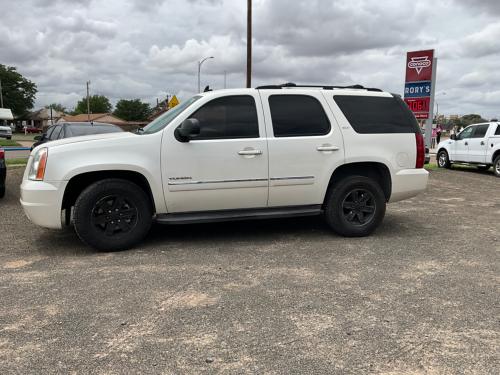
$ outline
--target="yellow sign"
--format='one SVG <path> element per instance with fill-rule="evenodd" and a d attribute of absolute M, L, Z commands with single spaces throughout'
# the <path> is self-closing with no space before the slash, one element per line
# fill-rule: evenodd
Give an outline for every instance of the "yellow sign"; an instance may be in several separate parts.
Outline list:
<path fill-rule="evenodd" d="M 179 101 L 175 95 L 170 99 L 170 101 L 168 103 L 168 108 L 170 109 L 178 105 L 179 103 Z"/>

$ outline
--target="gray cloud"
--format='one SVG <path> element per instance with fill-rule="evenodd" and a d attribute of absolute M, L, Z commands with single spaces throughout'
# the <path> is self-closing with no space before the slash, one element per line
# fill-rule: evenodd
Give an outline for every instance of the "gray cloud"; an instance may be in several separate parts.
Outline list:
<path fill-rule="evenodd" d="M 246 0 L 191 0 L 185 1 L 163 0 L 26 0 L 22 2 L 0 0 L 2 19 L 0 26 L 0 63 L 17 66 L 20 72 L 31 78 L 39 87 L 37 106 L 57 101 L 71 108 L 85 92 L 85 82 L 90 79 L 92 92 L 108 95 L 114 103 L 121 98 L 140 98 L 154 103 L 156 98 L 175 93 L 183 99 L 193 94 L 196 88 L 197 61 L 206 56 L 216 56 L 203 65 L 202 83 L 218 88 L 223 87 L 223 73 L 227 71 L 229 87 L 243 87 L 245 80 Z M 439 97 L 440 112 L 457 113 L 480 111 L 486 116 L 500 116 L 500 76 L 496 74 L 500 53 L 500 20 L 500 1 L 424 0 L 402 4 L 399 0 L 378 1 L 374 0 L 254 0 L 254 85 L 291 81 L 308 83 L 361 84 L 379 87 L 394 92 L 403 92 L 405 52 L 409 50 L 435 48 L 439 56 L 437 91 L 446 94 Z"/>

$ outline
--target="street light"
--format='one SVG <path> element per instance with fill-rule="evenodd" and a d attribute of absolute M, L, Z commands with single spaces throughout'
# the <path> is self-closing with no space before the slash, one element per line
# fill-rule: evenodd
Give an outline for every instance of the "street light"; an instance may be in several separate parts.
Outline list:
<path fill-rule="evenodd" d="M 201 76 L 200 78 L 201 72 L 201 67 L 204 62 L 209 59 L 214 59 L 214 57 L 212 56 L 208 57 L 207 57 L 198 62 L 198 92 L 201 92 Z"/>

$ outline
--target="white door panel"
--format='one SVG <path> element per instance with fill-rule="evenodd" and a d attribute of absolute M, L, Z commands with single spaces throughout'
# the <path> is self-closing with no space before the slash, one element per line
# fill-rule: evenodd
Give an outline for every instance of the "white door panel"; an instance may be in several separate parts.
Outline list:
<path fill-rule="evenodd" d="M 247 208 L 262 208 L 267 206 L 268 192 L 268 159 L 267 144 L 261 104 L 258 94 L 253 94 L 256 104 L 260 138 L 211 139 L 199 140 L 194 140 L 184 143 L 175 139 L 174 130 L 179 124 L 166 128 L 163 138 L 162 164 L 164 191 L 168 213 Z M 190 112 L 182 120 L 190 117 L 194 111 Z"/>
<path fill-rule="evenodd" d="M 469 139 L 465 139 L 463 140 L 459 140 L 455 141 L 452 147 L 453 151 L 451 158 L 452 160 L 459 161 L 464 161 L 464 162 L 468 161 L 468 157 L 469 149 L 468 143 Z"/>
<path fill-rule="evenodd" d="M 337 124 L 331 113 L 321 92 L 316 92 L 297 90 L 290 92 L 286 90 L 262 90 L 261 95 L 266 121 L 266 129 L 268 136 L 269 160 L 269 207 L 319 204 L 323 203 L 324 189 L 328 184 L 331 174 L 335 167 L 343 163 L 344 159 L 343 141 Z M 303 95 L 312 97 L 320 103 L 331 125 L 331 129 L 328 134 L 319 136 L 289 136 L 277 137 L 274 133 L 269 98 L 274 95 Z"/>

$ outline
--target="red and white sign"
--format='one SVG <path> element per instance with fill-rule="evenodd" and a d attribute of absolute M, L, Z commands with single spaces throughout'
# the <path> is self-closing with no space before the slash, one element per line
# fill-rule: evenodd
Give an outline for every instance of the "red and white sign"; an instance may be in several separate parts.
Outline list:
<path fill-rule="evenodd" d="M 414 86 L 431 87 L 432 83 L 434 56 L 434 50 L 426 50 L 422 51 L 407 52 L 406 67 L 405 94 L 405 101 L 414 114 L 417 119 L 429 119 L 430 105 L 432 92 L 418 96 L 413 93 L 410 95 L 411 90 Z"/>
<path fill-rule="evenodd" d="M 424 50 L 426 51 L 407 52 L 406 73 L 406 83 L 412 82 L 427 81 L 432 81 L 432 67 L 434 54 L 434 50 Z"/>

